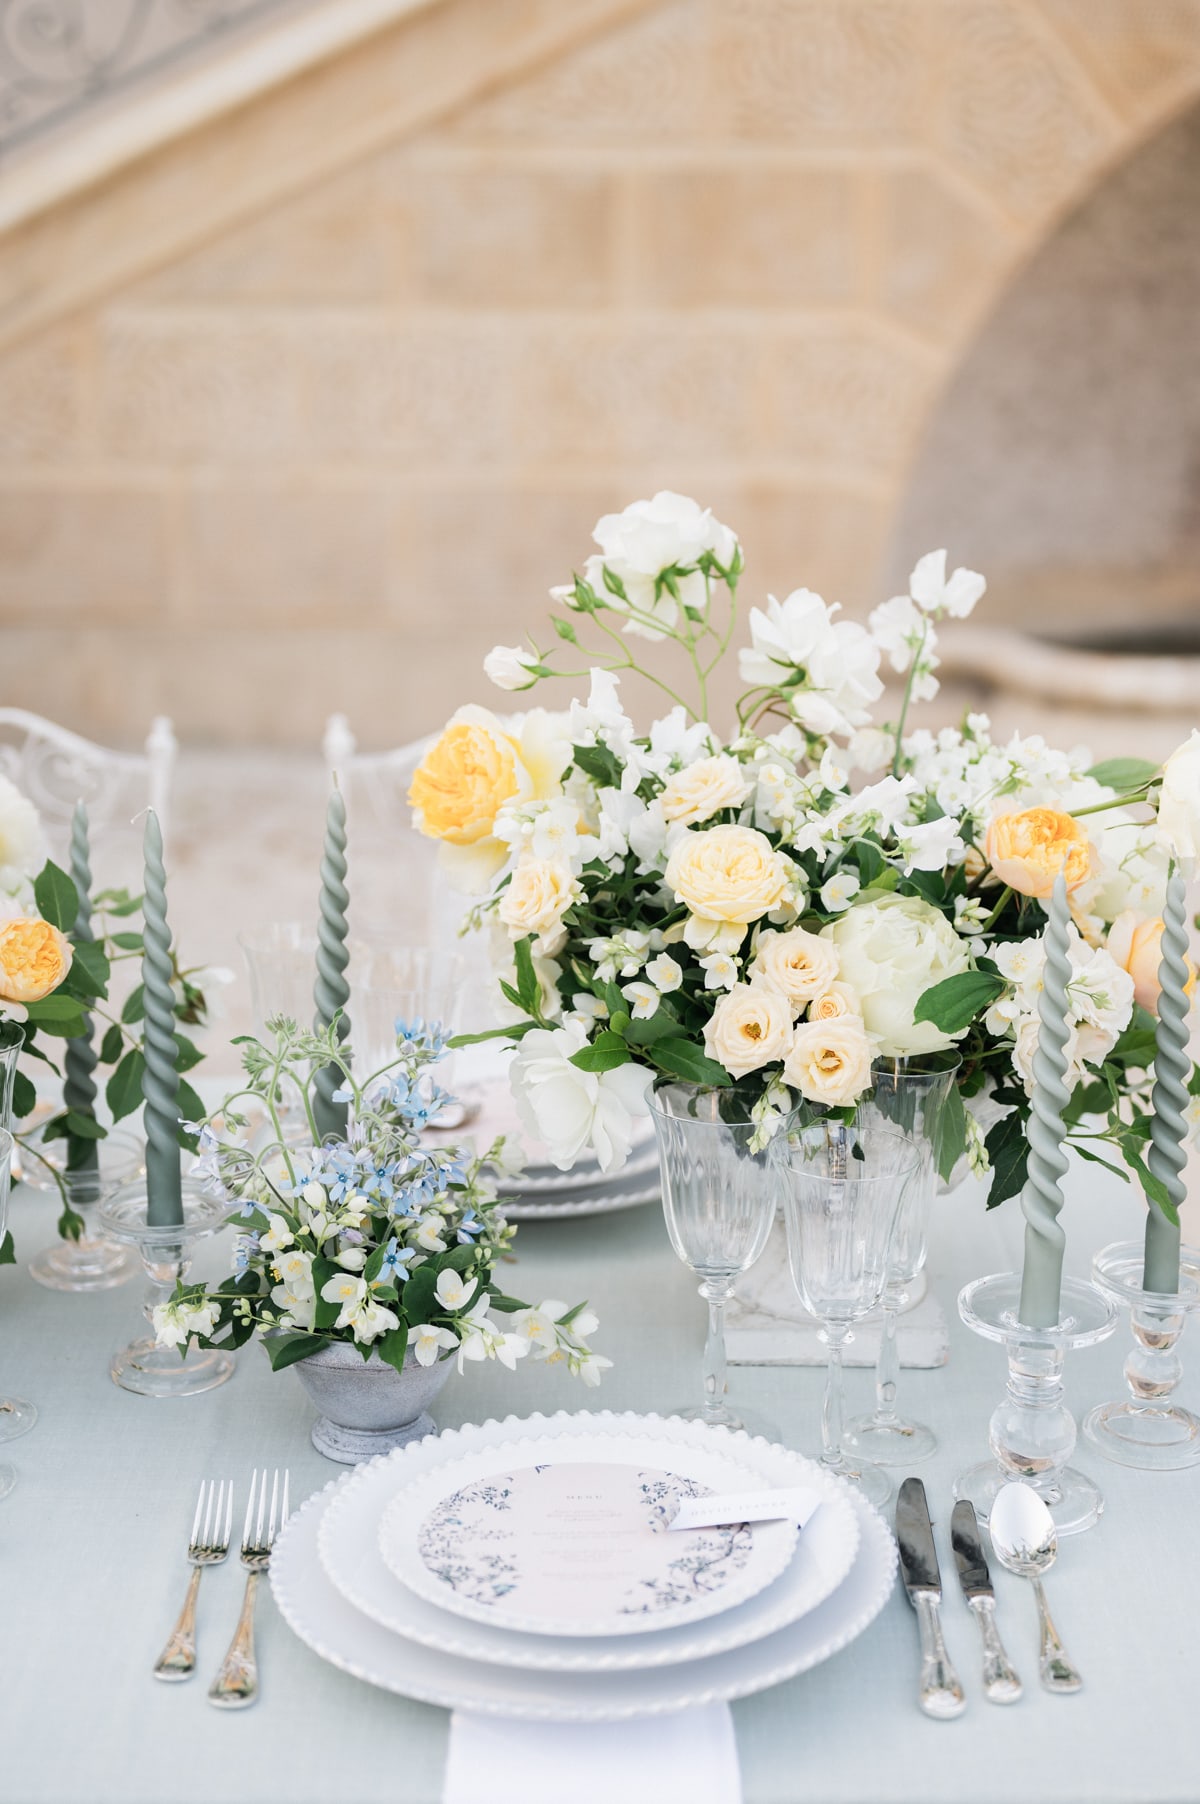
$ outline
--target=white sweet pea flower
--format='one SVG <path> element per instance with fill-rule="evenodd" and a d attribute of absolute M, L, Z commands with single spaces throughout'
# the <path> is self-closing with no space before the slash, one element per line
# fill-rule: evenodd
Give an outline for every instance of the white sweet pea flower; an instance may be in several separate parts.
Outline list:
<path fill-rule="evenodd" d="M 944 614 L 960 619 L 968 617 L 987 588 L 985 577 L 964 567 L 957 567 L 947 580 L 946 573 L 946 549 L 941 549 L 924 555 L 918 562 L 910 576 L 910 594 L 914 601 L 928 614 L 938 617 Z"/>
<path fill-rule="evenodd" d="M 458 1272 L 449 1267 L 439 1272 L 435 1287 L 435 1294 L 439 1302 L 448 1312 L 455 1313 L 466 1310 L 475 1295 L 478 1281 L 474 1278 L 467 1280 Z"/>
<path fill-rule="evenodd" d="M 683 979 L 683 969 L 668 953 L 662 953 L 646 964 L 646 976 L 660 993 L 667 994 L 676 990 L 681 986 Z"/>
<path fill-rule="evenodd" d="M 411 1326 L 409 1333 L 409 1344 L 419 1365 L 427 1367 L 431 1366 L 443 1351 L 451 1350 L 459 1345 L 458 1337 L 448 1329 L 427 1323 Z"/>
<path fill-rule="evenodd" d="M 570 1062 L 573 1055 L 589 1043 L 582 1027 L 565 1026 L 552 1030 L 535 1029 L 524 1036 L 508 1070 L 520 1118 L 530 1134 L 545 1143 L 552 1161 L 561 1170 L 568 1170 L 587 1147 L 592 1149 L 606 1175 L 624 1163 L 632 1143 L 634 1120 L 645 1112 L 645 1092 L 651 1076 L 646 1068 L 632 1062 L 602 1073 L 582 1071 Z"/>
<path fill-rule="evenodd" d="M 531 688 L 537 679 L 537 666 L 541 663 L 538 654 L 522 647 L 510 647 L 497 644 L 484 659 L 483 667 L 485 675 L 495 685 L 505 691 L 516 691 Z"/>
<path fill-rule="evenodd" d="M 294 1244 L 294 1236 L 285 1219 L 278 1214 L 274 1213 L 269 1215 L 269 1225 L 267 1231 L 261 1235 L 259 1243 L 261 1250 L 270 1253 L 280 1251 Z"/>

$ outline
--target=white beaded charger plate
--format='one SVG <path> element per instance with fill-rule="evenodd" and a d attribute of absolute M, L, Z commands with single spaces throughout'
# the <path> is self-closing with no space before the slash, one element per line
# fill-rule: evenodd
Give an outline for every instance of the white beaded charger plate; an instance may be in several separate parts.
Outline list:
<path fill-rule="evenodd" d="M 703 1442 L 688 1444 L 650 1431 L 577 1426 L 559 1434 L 527 1435 L 451 1459 L 405 1484 L 384 1509 L 377 1534 L 381 1557 L 393 1575 L 420 1598 L 455 1615 L 533 1635 L 602 1637 L 639 1635 L 710 1617 L 745 1601 L 778 1579 L 792 1557 L 798 1533 L 795 1521 L 780 1520 L 673 1532 L 669 1525 L 683 1500 L 769 1489 L 755 1463 Z"/>
<path fill-rule="evenodd" d="M 348 1473 L 306 1501 L 287 1521 L 273 1548 L 269 1582 L 287 1625 L 322 1659 L 358 1679 L 423 1703 L 524 1720 L 598 1722 L 666 1714 L 706 1703 L 752 1695 L 820 1664 L 856 1639 L 882 1610 L 895 1584 L 896 1543 L 877 1513 L 855 1495 L 850 1498 L 861 1530 L 861 1550 L 844 1582 L 821 1604 L 799 1620 L 746 1646 L 686 1663 L 649 1670 L 614 1672 L 541 1672 L 484 1663 L 404 1639 L 361 1615 L 335 1588 L 317 1560 L 318 1526 L 334 1494 L 355 1477 Z M 793 1454 L 755 1442 L 778 1458 L 772 1483 L 794 1482 Z M 456 1433 L 483 1439 L 512 1432 L 518 1425 L 512 1418 Z M 560 1418 L 528 1418 L 518 1426 L 525 1430 Z M 414 1454 L 435 1436 L 402 1451 Z"/>
<path fill-rule="evenodd" d="M 739 1458 L 752 1458 L 759 1473 L 769 1472 L 771 1484 L 802 1485 L 821 1494 L 822 1504 L 801 1533 L 791 1560 L 775 1584 L 717 1616 L 640 1636 L 590 1638 L 531 1635 L 451 1615 L 409 1590 L 387 1569 L 378 1548 L 379 1522 L 402 1477 L 408 1475 L 425 1447 L 427 1460 L 436 1457 L 436 1440 L 375 1458 L 340 1481 L 323 1511 L 318 1532 L 318 1556 L 327 1575 L 346 1600 L 371 1620 L 410 1640 L 466 1659 L 552 1671 L 619 1671 L 673 1665 L 746 1645 L 790 1624 L 825 1601 L 846 1577 L 859 1550 L 860 1527 L 848 1487 L 812 1461 L 745 1436 L 733 1437 Z M 729 1434 L 683 1420 L 616 1416 L 615 1422 L 648 1426 L 679 1445 L 696 1445 L 718 1433 L 724 1446 Z M 554 1432 L 562 1417 L 543 1419 L 545 1432 Z"/>

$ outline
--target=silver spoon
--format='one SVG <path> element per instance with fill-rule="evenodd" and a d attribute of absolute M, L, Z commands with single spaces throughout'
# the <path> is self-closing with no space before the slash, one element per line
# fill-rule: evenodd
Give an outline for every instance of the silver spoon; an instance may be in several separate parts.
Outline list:
<path fill-rule="evenodd" d="M 989 1534 L 998 1559 L 1006 1569 L 1032 1580 L 1037 1604 L 1040 1635 L 1040 1676 L 1043 1686 L 1052 1692 L 1069 1693 L 1080 1690 L 1083 1680 L 1068 1657 L 1050 1614 L 1040 1577 L 1053 1565 L 1057 1551 L 1057 1534 L 1048 1508 L 1031 1486 L 1014 1480 L 1002 1486 L 993 1502 L 988 1521 Z"/>

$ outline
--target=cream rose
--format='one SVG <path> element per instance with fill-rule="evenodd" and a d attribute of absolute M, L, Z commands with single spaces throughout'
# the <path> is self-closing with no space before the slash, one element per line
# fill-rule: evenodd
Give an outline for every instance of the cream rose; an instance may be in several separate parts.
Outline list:
<path fill-rule="evenodd" d="M 1200 858 L 1200 731 L 1193 730 L 1190 738 L 1169 757 L 1164 767 L 1157 819 L 1159 837 L 1176 859 L 1189 862 Z"/>
<path fill-rule="evenodd" d="M 513 940 L 531 934 L 537 936 L 534 950 L 539 955 L 552 956 L 566 935 L 561 922 L 565 913 L 582 894 L 582 887 L 565 864 L 557 860 L 529 859 L 519 864 L 502 894 L 497 910 L 498 917 L 508 928 Z"/>
<path fill-rule="evenodd" d="M 687 832 L 677 843 L 668 861 L 664 879 L 678 901 L 703 920 L 744 927 L 780 905 L 786 896 L 789 866 L 762 832 L 733 824 Z"/>
<path fill-rule="evenodd" d="M 783 1079 L 810 1101 L 837 1107 L 852 1105 L 871 1084 L 875 1043 L 860 1017 L 848 1014 L 834 1019 L 803 1023 L 794 1029 L 791 1046 L 783 1067 Z"/>
<path fill-rule="evenodd" d="M 704 1029 L 705 1051 L 736 1078 L 786 1057 L 792 1041 L 792 1009 L 786 997 L 764 983 L 736 984 L 719 1002 Z"/>
<path fill-rule="evenodd" d="M 800 927 L 784 931 L 768 930 L 760 935 L 755 959 L 751 967 L 751 976 L 760 977 L 780 991 L 797 1009 L 828 988 L 839 973 L 837 949 L 827 940 Z"/>
<path fill-rule="evenodd" d="M 725 753 L 699 761 L 669 778 L 659 799 L 664 818 L 669 823 L 692 825 L 708 819 L 720 810 L 740 806 L 750 794 L 750 787 L 737 760 Z"/>
<path fill-rule="evenodd" d="M 919 1055 L 943 1049 L 962 1036 L 950 1036 L 931 1023 L 913 1021 L 917 1003 L 924 990 L 971 967 L 969 950 L 942 913 L 918 897 L 890 895 L 867 895 L 821 931 L 837 947 L 840 977 L 858 996 L 866 1031 L 878 1037 L 878 1053 L 888 1057 Z"/>
<path fill-rule="evenodd" d="M 1159 970 L 1161 962 L 1161 943 L 1164 927 L 1162 918 L 1141 916 L 1134 910 L 1125 910 L 1113 921 L 1106 943 L 1106 950 L 1116 963 L 1133 979 L 1135 1001 L 1152 1014 L 1157 1014 L 1160 991 Z M 1197 979 L 1196 967 L 1188 957 L 1189 976 L 1188 995 L 1194 992 Z"/>

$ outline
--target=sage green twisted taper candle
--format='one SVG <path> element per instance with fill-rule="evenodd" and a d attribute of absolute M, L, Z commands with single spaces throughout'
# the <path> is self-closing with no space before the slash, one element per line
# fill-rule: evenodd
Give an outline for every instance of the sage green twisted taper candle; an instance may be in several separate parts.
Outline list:
<path fill-rule="evenodd" d="M 144 990 L 144 1068 L 142 1086 L 145 1101 L 147 1220 L 150 1226 L 175 1226 L 183 1222 L 180 1146 L 177 1135 L 180 1117 L 170 929 L 168 924 L 162 835 L 155 812 L 148 809 L 144 837 L 144 948 L 142 966 Z"/>
<path fill-rule="evenodd" d="M 349 895 L 345 881 L 347 873 L 345 801 L 337 785 L 330 792 L 320 873 L 318 940 L 314 994 L 315 1024 L 320 1030 L 329 1027 L 338 1011 L 345 1009 L 350 993 L 345 974 L 349 957 L 346 941 Z M 333 1093 L 344 1081 L 338 1066 L 329 1064 L 316 1073 L 313 1112 L 320 1137 L 344 1135 L 347 1123 L 347 1104 L 332 1101 Z M 350 1027 L 344 1012 L 339 1023 L 339 1039 L 345 1041 Z"/>
<path fill-rule="evenodd" d="M 1061 875 L 1055 883 L 1045 941 L 1046 950 L 1042 991 L 1039 1001 L 1039 1037 L 1032 1068 L 1033 1084 L 1028 1135 L 1030 1148 L 1027 1179 L 1020 1200 L 1026 1220 L 1024 1263 L 1019 1310 L 1020 1322 L 1032 1328 L 1052 1328 L 1059 1320 L 1065 1234 L 1058 1219 L 1063 1203 L 1061 1181 L 1069 1164 L 1064 1149 L 1064 1112 L 1072 1094 L 1067 1082 L 1068 986 L 1072 973 L 1068 952 L 1069 909 L 1065 881 Z"/>
<path fill-rule="evenodd" d="M 1186 1163 L 1186 1109 L 1192 1064 L 1188 1051 L 1188 1031 L 1186 881 L 1177 869 L 1168 878 L 1159 972 L 1159 995 L 1150 1145 L 1146 1154 L 1149 1171 L 1163 1183 L 1177 1211 L 1185 1201 L 1186 1187 L 1182 1174 Z M 1179 1289 L 1181 1227 L 1169 1221 L 1158 1204 L 1148 1198 L 1143 1284 L 1146 1290 L 1174 1295 Z"/>
<path fill-rule="evenodd" d="M 63 1099 L 65 1108 L 76 1115 L 94 1119 L 97 1087 L 93 1077 L 98 1061 L 93 1045 L 93 1021 L 90 1014 L 85 1014 L 83 1032 L 67 1041 L 65 1046 Z M 70 840 L 70 869 L 78 894 L 78 905 L 73 934 L 76 941 L 92 941 L 90 889 L 92 882 L 86 805 L 80 799 L 74 809 Z M 99 1152 L 96 1140 L 82 1140 L 77 1160 L 72 1164 L 72 1181 L 76 1202 L 94 1203 L 99 1197 Z"/>

